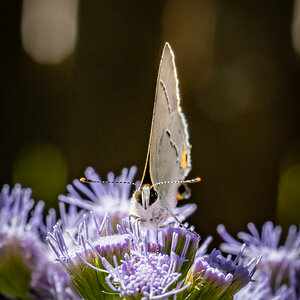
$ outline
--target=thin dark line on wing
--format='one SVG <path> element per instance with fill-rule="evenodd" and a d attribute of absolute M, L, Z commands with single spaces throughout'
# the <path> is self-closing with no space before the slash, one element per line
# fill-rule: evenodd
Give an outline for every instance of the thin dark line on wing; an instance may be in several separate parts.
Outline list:
<path fill-rule="evenodd" d="M 160 81 L 160 85 L 162 86 L 165 96 L 167 102 L 169 114 L 171 111 L 170 102 L 168 94 L 167 89 L 163 81 L 161 79 Z"/>
<path fill-rule="evenodd" d="M 181 166 L 179 158 L 179 152 L 177 147 L 175 143 L 172 139 L 171 137 L 171 133 L 167 128 L 166 130 L 166 134 L 169 139 L 171 147 L 175 150 L 176 154 L 176 158 L 177 164 L 178 162 L 180 166 Z"/>

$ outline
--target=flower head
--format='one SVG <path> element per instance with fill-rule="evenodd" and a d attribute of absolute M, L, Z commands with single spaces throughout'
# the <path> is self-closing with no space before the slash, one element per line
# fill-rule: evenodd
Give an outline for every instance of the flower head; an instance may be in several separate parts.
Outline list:
<path fill-rule="evenodd" d="M 173 295 L 188 287 L 189 283 L 181 288 L 176 288 L 181 274 L 175 271 L 177 260 L 174 254 L 170 256 L 166 254 L 149 252 L 151 253 L 134 253 L 131 255 L 126 254 L 125 260 L 121 262 L 121 266 L 116 263 L 113 266 L 105 263 L 105 266 L 109 272 L 109 275 L 106 279 L 112 290 L 119 293 L 121 297 L 132 297 L 135 299 L 159 299 Z"/>
<path fill-rule="evenodd" d="M 59 195 L 59 200 L 76 206 L 87 211 L 93 211 L 94 214 L 101 218 L 103 218 L 106 212 L 108 212 L 112 226 L 116 229 L 116 225 L 120 223 L 123 218 L 128 217 L 129 211 L 130 196 L 131 185 L 127 184 L 109 183 L 110 184 L 98 183 L 92 183 L 88 184 L 80 182 L 78 179 L 74 179 L 73 185 L 68 185 L 67 188 L 69 193 L 67 196 L 63 195 Z M 112 182 L 117 181 L 124 181 L 133 182 L 134 176 L 136 172 L 136 167 L 131 167 L 129 170 L 124 168 L 120 176 L 116 177 L 112 172 L 108 173 L 107 180 Z M 98 174 L 94 170 L 94 169 L 90 167 L 85 170 L 85 177 L 94 180 L 101 180 Z"/>
<path fill-rule="evenodd" d="M 42 213 L 44 206 L 43 201 L 39 201 L 34 208 L 34 201 L 31 197 L 31 189 L 27 188 L 23 190 L 20 184 L 16 184 L 14 188 L 10 191 L 9 185 L 4 185 L 1 192 L 0 197 L 0 237 L 16 237 L 20 238 L 25 236 L 30 237 L 34 236 L 35 238 L 39 238 L 39 227 L 42 222 Z M 31 211 L 31 217 L 29 214 Z"/>
<path fill-rule="evenodd" d="M 0 292 L 8 294 L 15 297 L 25 297 L 29 295 L 30 291 L 38 287 L 40 277 L 41 278 L 45 261 L 43 255 L 46 250 L 46 246 L 41 239 L 39 232 L 39 227 L 42 221 L 42 211 L 45 204 L 41 201 L 34 206 L 34 200 L 31 199 L 31 189 L 22 189 L 20 185 L 16 185 L 11 191 L 8 185 L 4 185 L 0 197 Z"/>
<path fill-rule="evenodd" d="M 44 265 L 44 271 L 40 279 L 39 278 L 39 283 L 33 291 L 32 289 L 31 295 L 33 299 L 39 299 L 60 300 L 77 300 L 82 299 L 76 292 L 73 288 L 71 284 L 71 279 L 69 275 L 63 268 L 60 264 L 49 261 L 49 263 Z"/>
<path fill-rule="evenodd" d="M 20 298 L 29 297 L 35 299 L 77 299 L 77 295 L 71 289 L 69 276 L 61 266 L 55 263 L 54 259 L 52 259 L 50 250 L 45 243 L 45 227 L 42 213 L 44 206 L 43 201 L 39 201 L 35 206 L 31 196 L 31 189 L 23 189 L 18 184 L 10 191 L 8 184 L 4 186 L 0 195 L 0 293 Z"/>
<path fill-rule="evenodd" d="M 53 233 L 49 233 L 47 239 L 56 256 L 58 261 L 62 264 L 71 277 L 72 283 L 79 294 L 85 299 L 89 299 L 90 294 L 102 296 L 104 291 L 111 292 L 105 281 L 105 273 L 96 272 L 94 268 L 104 269 L 100 257 L 104 256 L 108 261 L 112 263 L 115 256 L 119 262 L 129 251 L 130 243 L 130 237 L 126 234 L 120 235 L 111 235 L 111 226 L 108 214 L 105 215 L 100 225 L 96 216 L 92 214 L 83 216 L 83 221 L 79 225 L 76 234 L 71 237 L 72 243 L 69 243 L 70 239 L 66 239 L 65 235 L 60 224 L 55 225 Z"/>
<path fill-rule="evenodd" d="M 82 222 L 82 218 L 85 212 L 82 210 L 78 210 L 77 206 L 73 205 L 68 205 L 68 209 L 66 208 L 66 204 L 63 202 L 59 202 L 59 210 L 60 216 L 58 219 L 55 209 L 51 208 L 48 213 L 46 217 L 46 223 L 41 225 L 41 230 L 44 236 L 46 236 L 49 232 L 52 233 L 55 225 L 60 224 L 64 231 L 68 231 L 70 233 L 77 228 L 80 223 Z"/>
<path fill-rule="evenodd" d="M 83 221 L 79 226 L 76 237 L 72 246 L 66 244 L 64 236 L 60 226 L 56 225 L 52 234 L 48 234 L 48 241 L 60 262 L 71 276 L 73 285 L 77 291 L 85 299 L 101 298 L 108 293 L 117 293 L 121 296 L 142 298 L 147 299 L 158 296 L 168 297 L 181 291 L 189 285 L 181 286 L 182 281 L 191 265 L 198 247 L 199 237 L 185 229 L 179 228 L 169 228 L 161 231 L 158 246 L 154 237 L 154 232 L 150 230 L 141 230 L 133 220 L 130 224 L 128 218 L 122 220 L 122 225 L 117 226 L 118 234 L 112 234 L 110 221 L 107 213 L 100 224 L 96 215 L 92 214 L 89 216 L 85 215 Z"/>
<path fill-rule="evenodd" d="M 269 274 L 261 273 L 259 277 L 240 290 L 234 297 L 234 300 L 251 300 L 255 299 L 260 300 L 289 300 L 294 299 L 293 296 L 294 293 L 292 289 L 287 287 L 286 285 L 282 285 L 275 293 L 272 289 Z"/>
<path fill-rule="evenodd" d="M 199 238 L 196 236 L 197 245 L 195 245 L 190 233 L 185 230 L 185 239 L 182 234 L 183 229 L 179 229 L 172 232 L 167 232 L 163 238 L 165 245 L 160 247 L 160 250 L 164 249 L 165 251 L 154 251 L 149 240 L 149 234 L 142 232 L 142 238 L 133 238 L 134 242 L 133 250 L 129 254 L 125 254 L 125 258 L 118 263 L 116 257 L 114 257 L 114 263 L 110 264 L 103 256 L 102 259 L 103 266 L 109 271 L 109 275 L 105 278 L 112 291 L 119 293 L 120 297 L 128 297 L 134 299 L 168 299 L 168 297 L 179 293 L 188 287 L 191 284 L 188 282 L 182 286 L 182 275 L 181 270 L 184 262 L 189 260 L 186 255 L 194 254 L 198 247 Z M 170 242 L 169 238 L 170 234 L 172 238 Z"/>
<path fill-rule="evenodd" d="M 193 282 L 188 289 L 180 295 L 180 299 L 185 299 L 189 294 L 196 299 L 231 299 L 234 294 L 249 283 L 256 269 L 257 261 L 251 272 L 248 269 L 249 266 L 244 266 L 240 264 L 237 264 L 244 249 L 244 247 L 242 247 L 238 256 L 234 261 L 224 258 L 219 250 L 213 249 L 211 253 L 197 258 L 197 259 L 190 270 L 185 282 L 189 281 Z"/>
<path fill-rule="evenodd" d="M 288 284 L 294 291 L 294 297 L 296 297 L 296 289 L 297 283 L 296 276 L 300 269 L 300 231 L 297 232 L 296 226 L 290 226 L 288 234 L 285 242 L 283 245 L 279 245 L 282 228 L 279 226 L 274 226 L 272 222 L 267 222 L 263 225 L 261 235 L 253 223 L 249 223 L 248 226 L 250 233 L 240 232 L 237 236 L 248 246 L 242 256 L 248 261 L 259 255 L 262 255 L 262 260 L 258 267 L 259 274 L 262 273 L 270 274 L 270 280 L 272 288 L 275 292 L 284 284 Z M 238 248 L 242 244 L 230 236 L 223 225 L 218 225 L 218 232 L 226 243 L 221 244 L 221 249 L 228 253 L 236 254 Z"/>
<path fill-rule="evenodd" d="M 194 261 L 195 256 L 199 246 L 200 237 L 193 233 L 185 229 L 178 227 L 169 227 L 163 232 L 164 240 L 164 246 L 163 251 L 169 255 L 173 252 L 178 256 L 177 260 L 177 267 L 176 271 L 180 271 L 181 275 L 181 279 L 183 279 L 192 265 Z"/>

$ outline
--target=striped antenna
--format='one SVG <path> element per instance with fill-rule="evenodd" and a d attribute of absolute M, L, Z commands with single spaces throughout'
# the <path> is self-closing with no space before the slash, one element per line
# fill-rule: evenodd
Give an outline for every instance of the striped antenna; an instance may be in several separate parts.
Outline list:
<path fill-rule="evenodd" d="M 120 184 L 128 184 L 136 186 L 140 186 L 139 187 L 141 186 L 137 184 L 132 182 L 126 181 L 103 181 L 93 180 L 85 178 L 80 178 L 80 181 L 84 183 L 96 183 L 111 184 L 109 183 L 115 184 L 113 183 Z"/>
<path fill-rule="evenodd" d="M 164 181 L 156 183 L 151 186 L 151 188 L 158 185 L 167 184 L 176 184 L 193 183 L 197 183 L 201 181 L 201 178 L 199 177 L 196 178 L 188 180 L 171 181 Z"/>

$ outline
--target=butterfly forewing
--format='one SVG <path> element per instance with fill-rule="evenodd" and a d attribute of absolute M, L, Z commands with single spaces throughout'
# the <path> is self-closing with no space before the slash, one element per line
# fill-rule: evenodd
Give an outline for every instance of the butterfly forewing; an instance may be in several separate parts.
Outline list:
<path fill-rule="evenodd" d="M 168 43 L 166 43 L 164 47 L 159 70 L 157 82 L 150 140 L 148 154 L 151 178 L 153 183 L 165 181 L 182 180 L 187 175 L 191 168 L 190 149 L 191 148 L 188 139 L 187 125 L 183 114 L 181 111 L 177 76 L 174 55 Z M 156 186 L 160 201 L 165 201 L 169 204 L 173 202 L 176 207 L 177 184 L 166 184 Z"/>

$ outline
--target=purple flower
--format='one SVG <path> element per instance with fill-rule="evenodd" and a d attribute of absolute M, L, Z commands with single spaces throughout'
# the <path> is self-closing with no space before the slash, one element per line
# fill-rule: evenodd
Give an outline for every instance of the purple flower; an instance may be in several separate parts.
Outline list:
<path fill-rule="evenodd" d="M 22 189 L 20 184 L 16 184 L 14 188 L 10 191 L 9 185 L 4 185 L 1 192 L 0 199 L 0 238 L 9 237 L 22 238 L 25 236 L 26 238 L 33 237 L 39 240 L 39 227 L 42 221 L 42 213 L 44 206 L 43 201 L 39 201 L 34 208 L 34 201 L 31 197 L 31 189 Z M 28 215 L 31 211 L 31 216 Z"/>
<path fill-rule="evenodd" d="M 82 210 L 78 210 L 78 208 L 74 205 L 68 205 L 68 209 L 66 208 L 66 204 L 62 202 L 59 202 L 59 208 L 60 218 L 58 218 L 55 209 L 51 208 L 48 213 L 46 217 L 46 225 L 42 224 L 41 229 L 42 232 L 45 237 L 50 231 L 50 234 L 53 230 L 53 227 L 58 224 L 62 226 L 64 231 L 68 231 L 70 233 L 78 227 L 82 220 L 82 218 L 85 212 Z"/>
<path fill-rule="evenodd" d="M 300 272 L 300 233 L 295 226 L 290 226 L 286 240 L 283 245 L 279 245 L 282 228 L 279 226 L 274 226 L 272 222 L 267 222 L 263 225 L 261 235 L 253 223 L 249 223 L 248 226 L 250 233 L 240 232 L 237 236 L 248 246 L 242 256 L 248 261 L 257 256 L 262 254 L 262 259 L 258 267 L 258 275 L 261 273 L 270 274 L 270 278 L 271 286 L 274 292 L 278 291 L 283 284 L 287 284 L 293 291 L 293 295 L 289 299 L 297 299 L 296 291 L 297 285 L 297 273 Z M 223 225 L 218 225 L 218 232 L 226 243 L 221 244 L 221 249 L 227 253 L 236 254 L 241 243 L 230 236 Z"/>
<path fill-rule="evenodd" d="M 98 299 L 109 293 L 117 293 L 121 296 L 144 297 L 161 296 L 167 297 L 185 289 L 190 284 L 180 285 L 192 263 L 198 248 L 199 237 L 185 229 L 179 228 L 168 228 L 159 232 L 160 245 L 156 245 L 155 232 L 148 230 L 141 230 L 137 227 L 137 223 L 133 221 L 129 225 L 128 218 L 122 219 L 122 225 L 117 226 L 118 234 L 112 234 L 110 221 L 107 213 L 100 224 L 96 215 L 92 214 L 88 218 L 86 214 L 83 221 L 79 226 L 77 233 L 72 245 L 67 245 L 60 225 L 55 225 L 53 233 L 48 235 L 48 241 L 60 262 L 71 276 L 73 285 L 77 291 L 85 299 Z"/>
<path fill-rule="evenodd" d="M 69 275 L 63 268 L 60 264 L 50 261 L 44 265 L 44 270 L 38 284 L 34 290 L 32 290 L 31 295 L 33 299 L 64 300 L 78 300 L 82 298 L 76 293 L 71 284 L 71 279 Z"/>
<path fill-rule="evenodd" d="M 38 286 L 40 278 L 42 274 L 44 263 L 44 252 L 48 250 L 42 241 L 39 234 L 39 227 L 42 221 L 42 212 L 45 204 L 41 201 L 34 206 L 34 200 L 31 199 L 31 189 L 23 189 L 18 184 L 10 191 L 9 185 L 4 185 L 0 197 L 0 293 L 4 293 L 16 297 L 25 297 L 29 296 L 30 291 Z"/>
<path fill-rule="evenodd" d="M 49 211 L 47 217 L 46 215 L 46 220 L 45 225 L 41 226 L 41 230 L 46 241 L 47 236 L 53 234 L 53 232 L 59 228 L 62 234 L 64 241 L 67 246 L 72 246 L 78 234 L 78 228 L 83 219 L 84 211 L 78 211 L 77 207 L 73 205 L 69 205 L 68 210 L 66 208 L 66 204 L 60 201 L 59 206 L 60 218 L 57 218 L 56 212 L 52 207 Z M 49 248 L 49 252 L 48 257 L 52 262 L 56 261 L 56 256 L 54 252 Z"/>
<path fill-rule="evenodd" d="M 210 236 L 208 236 L 198 249 L 195 256 L 195 261 L 199 258 L 205 255 L 207 252 L 208 247 L 212 240 L 212 237 Z"/>
<path fill-rule="evenodd" d="M 237 293 L 234 297 L 234 300 L 254 300 L 252 299 L 259 300 L 286 300 L 293 299 L 293 294 L 294 294 L 293 290 L 285 285 L 282 285 L 274 294 L 272 287 L 271 288 L 270 276 L 269 274 L 261 273 L 256 280 L 251 282 Z"/>
<path fill-rule="evenodd" d="M 75 234 L 67 238 L 66 232 L 63 232 L 60 224 L 55 225 L 53 233 L 49 233 L 47 239 L 58 260 L 69 274 L 72 279 L 72 284 L 79 294 L 85 299 L 93 299 L 92 294 L 95 298 L 103 296 L 103 292 L 111 292 L 105 281 L 106 271 L 103 273 L 97 272 L 93 269 L 95 265 L 98 269 L 104 269 L 99 255 L 106 257 L 107 261 L 113 262 L 114 255 L 120 261 L 129 251 L 131 238 L 126 234 L 120 235 L 111 235 L 111 226 L 108 214 L 105 215 L 100 225 L 96 216 L 92 214 L 88 216 L 85 215 L 82 223 L 80 223 Z"/>
<path fill-rule="evenodd" d="M 188 287 L 190 283 L 188 283 L 179 289 L 180 284 L 178 282 L 181 274 L 175 271 L 177 264 L 177 257 L 173 252 L 170 256 L 166 254 L 149 252 L 144 253 L 134 253 L 130 255 L 127 254 L 119 266 L 116 260 L 113 266 L 108 263 L 104 263 L 110 275 L 105 279 L 112 290 L 119 293 L 121 297 L 132 297 L 135 299 L 162 299 L 178 293 Z"/>
<path fill-rule="evenodd" d="M 67 196 L 61 195 L 59 196 L 59 200 L 76 206 L 87 211 L 91 211 L 102 219 L 107 211 L 112 225 L 115 229 L 117 224 L 121 223 L 121 220 L 129 215 L 129 209 L 131 185 L 127 184 L 108 183 L 110 184 L 94 183 L 87 184 L 81 182 L 77 179 L 75 179 L 72 185 L 68 185 L 67 189 L 69 193 Z M 136 172 L 136 167 L 131 167 L 129 170 L 124 168 L 120 176 L 116 177 L 112 172 L 108 173 L 107 180 L 110 181 L 124 181 L 133 182 L 134 176 Z M 90 167 L 85 170 L 85 177 L 94 180 L 101 180 L 98 174 L 94 170 L 94 169 Z"/>
<path fill-rule="evenodd" d="M 163 251 L 171 256 L 172 251 L 178 256 L 177 261 L 177 266 L 176 271 L 180 271 L 181 275 L 180 279 L 184 279 L 194 261 L 195 256 L 199 246 L 200 237 L 195 234 L 184 229 L 179 227 L 169 227 L 163 231 L 163 240 L 164 244 Z"/>
<path fill-rule="evenodd" d="M 190 297 L 193 299 L 204 299 L 208 300 L 210 299 L 214 300 L 221 299 L 231 299 L 234 294 L 249 283 L 255 271 L 259 258 L 250 272 L 248 269 L 249 265 L 245 266 L 238 264 L 241 254 L 245 247 L 242 247 L 237 257 L 234 261 L 224 258 L 219 250 L 214 249 L 209 255 L 199 256 L 193 265 L 185 281 L 191 281 L 192 284 L 181 294 L 180 294 L 178 299 L 187 299 L 184 297 Z"/>
<path fill-rule="evenodd" d="M 145 249 L 142 247 L 146 247 L 149 252 L 163 252 L 169 255 L 172 252 L 179 256 L 179 260 L 177 266 L 178 267 L 177 271 L 179 270 L 188 269 L 191 265 L 193 261 L 199 246 L 200 237 L 192 232 L 188 231 L 188 230 L 177 225 L 173 227 L 164 228 L 158 232 L 158 245 L 156 239 L 156 231 L 149 229 L 139 229 L 138 222 L 134 221 L 129 224 L 128 219 L 122 219 L 122 226 L 118 225 L 118 230 L 120 234 L 129 234 L 133 240 L 131 248 L 135 251 L 140 251 L 140 249 Z"/>
<path fill-rule="evenodd" d="M 18 184 L 10 191 L 8 184 L 3 187 L 0 197 L 0 293 L 20 298 L 29 297 L 32 299 L 78 299 L 71 289 L 69 276 L 61 266 L 55 263 L 50 251 L 45 242 L 43 232 L 45 228 L 42 212 L 44 207 L 43 201 L 39 201 L 35 206 L 31 196 L 31 189 L 23 189 Z M 58 281 L 60 285 L 64 289 L 58 289 Z M 72 294 L 71 298 L 67 297 Z M 67 295 L 65 291 L 69 291 Z"/>
<path fill-rule="evenodd" d="M 180 293 L 190 285 L 190 281 L 182 286 L 182 275 L 181 271 L 184 262 L 190 260 L 185 256 L 194 254 L 198 247 L 199 238 L 195 235 L 183 229 L 168 230 L 163 237 L 166 245 L 161 245 L 160 250 L 165 249 L 162 252 L 154 251 L 147 232 L 143 231 L 140 238 L 134 234 L 135 230 L 133 227 L 133 248 L 129 254 L 125 254 L 125 258 L 119 264 L 115 255 L 113 264 L 108 262 L 105 257 L 101 257 L 103 265 L 110 274 L 105 279 L 112 291 L 119 293 L 120 297 L 136 299 L 167 299 L 171 296 Z M 170 241 L 169 236 L 173 236 Z"/>

